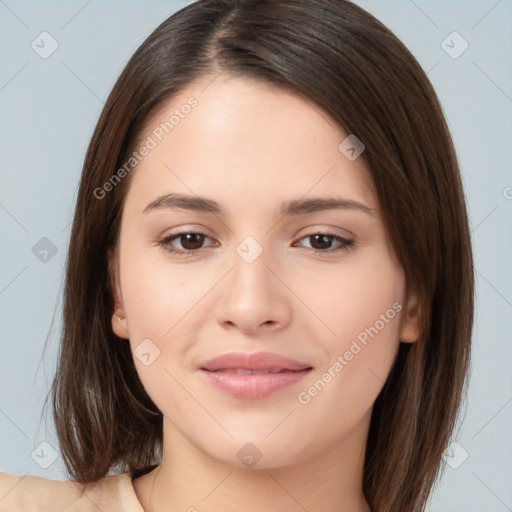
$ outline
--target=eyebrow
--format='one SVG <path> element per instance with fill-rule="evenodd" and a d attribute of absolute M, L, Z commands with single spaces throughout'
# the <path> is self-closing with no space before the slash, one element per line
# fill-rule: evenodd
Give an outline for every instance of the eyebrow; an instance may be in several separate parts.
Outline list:
<path fill-rule="evenodd" d="M 370 215 L 375 215 L 377 210 L 357 201 L 338 197 L 328 197 L 326 198 L 315 198 L 294 200 L 284 203 L 281 208 L 281 212 L 282 216 L 291 215 L 299 215 L 321 211 L 337 209 L 354 210 L 358 210 Z M 222 214 L 222 208 L 216 201 L 202 197 L 171 193 L 159 197 L 146 206 L 142 213 L 160 209 L 181 209 L 218 214 Z"/>
<path fill-rule="evenodd" d="M 183 195 L 171 193 L 159 197 L 146 206 L 143 213 L 158 209 L 184 209 L 219 214 L 221 213 L 221 209 L 218 203 L 209 199 L 196 196 Z"/>
<path fill-rule="evenodd" d="M 337 209 L 358 210 L 370 215 L 375 215 L 377 210 L 354 200 L 336 197 L 332 197 L 330 198 L 317 198 L 294 200 L 284 204 L 281 211 L 282 215 L 297 215 L 310 213 L 319 211 Z"/>

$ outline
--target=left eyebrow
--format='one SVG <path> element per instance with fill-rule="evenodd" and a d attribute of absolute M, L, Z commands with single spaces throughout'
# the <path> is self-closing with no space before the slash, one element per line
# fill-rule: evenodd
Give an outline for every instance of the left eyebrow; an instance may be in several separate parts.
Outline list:
<path fill-rule="evenodd" d="M 337 209 L 358 210 L 373 216 L 377 214 L 377 210 L 357 201 L 343 198 L 334 197 L 330 198 L 316 198 L 297 200 L 291 201 L 283 205 L 281 212 L 283 216 L 288 215 L 297 215 L 315 212 L 319 211 Z"/>

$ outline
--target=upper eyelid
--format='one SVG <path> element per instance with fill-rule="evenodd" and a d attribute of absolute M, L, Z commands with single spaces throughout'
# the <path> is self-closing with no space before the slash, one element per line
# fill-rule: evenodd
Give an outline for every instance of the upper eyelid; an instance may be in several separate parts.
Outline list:
<path fill-rule="evenodd" d="M 178 238 L 181 236 L 188 234 L 199 234 L 211 239 L 216 239 L 216 237 L 210 235 L 206 229 L 186 229 L 174 232 L 170 232 L 159 237 L 160 240 L 170 239 L 174 238 Z"/>

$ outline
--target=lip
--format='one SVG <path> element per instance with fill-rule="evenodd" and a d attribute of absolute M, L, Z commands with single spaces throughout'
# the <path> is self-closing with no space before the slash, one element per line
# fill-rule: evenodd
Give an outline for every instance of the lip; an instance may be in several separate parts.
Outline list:
<path fill-rule="evenodd" d="M 234 397 L 245 399 L 254 399 L 263 398 L 283 389 L 294 385 L 306 376 L 312 369 L 311 365 L 304 363 L 270 352 L 247 353 L 235 352 L 221 355 L 204 363 L 200 368 L 201 373 L 207 378 L 209 382 L 220 390 Z M 241 372 L 258 371 L 268 373 L 250 374 Z"/>
<path fill-rule="evenodd" d="M 311 365 L 288 358 L 275 353 L 269 352 L 246 353 L 242 352 L 231 352 L 219 356 L 207 361 L 201 365 L 201 369 L 213 371 L 232 369 L 259 370 L 275 369 L 297 371 L 303 370 L 307 368 L 311 368 Z"/>

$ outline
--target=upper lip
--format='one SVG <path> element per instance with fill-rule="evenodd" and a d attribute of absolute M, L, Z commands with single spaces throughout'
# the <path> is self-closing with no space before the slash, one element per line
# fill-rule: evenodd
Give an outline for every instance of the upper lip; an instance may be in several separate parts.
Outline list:
<path fill-rule="evenodd" d="M 245 353 L 241 352 L 231 352 L 219 356 L 209 360 L 202 365 L 201 369 L 212 371 L 231 369 L 259 370 L 276 369 L 283 370 L 298 371 L 311 368 L 311 365 L 307 364 L 270 352 Z"/>

